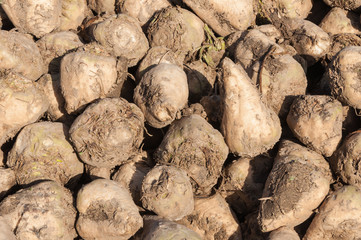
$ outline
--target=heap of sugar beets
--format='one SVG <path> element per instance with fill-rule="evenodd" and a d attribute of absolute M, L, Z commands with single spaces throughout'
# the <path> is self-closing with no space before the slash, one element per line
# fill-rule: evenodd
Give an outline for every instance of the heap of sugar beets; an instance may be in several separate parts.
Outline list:
<path fill-rule="evenodd" d="M 54 0 L 0 0 L 0 240 L 185 240 L 358 240 L 361 235 L 361 0 Z"/>

